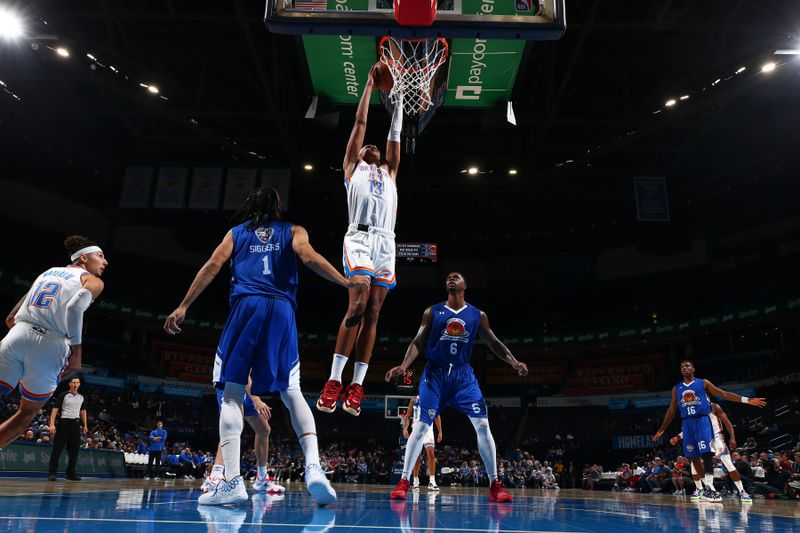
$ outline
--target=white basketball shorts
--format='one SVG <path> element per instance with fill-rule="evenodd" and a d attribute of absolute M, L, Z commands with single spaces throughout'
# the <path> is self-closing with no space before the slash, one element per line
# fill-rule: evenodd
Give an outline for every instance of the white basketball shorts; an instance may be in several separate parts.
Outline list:
<path fill-rule="evenodd" d="M 390 290 L 396 286 L 395 263 L 395 238 L 393 232 L 376 228 L 370 227 L 365 231 L 359 230 L 357 224 L 351 224 L 344 238 L 343 251 L 343 263 L 345 274 L 348 278 L 355 275 L 366 275 L 372 278 L 372 284 L 386 287 Z"/>
<path fill-rule="evenodd" d="M 21 396 L 28 400 L 37 402 L 49 399 L 59 383 L 60 374 L 66 366 L 70 351 L 67 339 L 53 332 L 49 332 L 37 326 L 23 322 L 15 324 L 0 344 L 0 395 L 4 395 L 19 387 Z"/>

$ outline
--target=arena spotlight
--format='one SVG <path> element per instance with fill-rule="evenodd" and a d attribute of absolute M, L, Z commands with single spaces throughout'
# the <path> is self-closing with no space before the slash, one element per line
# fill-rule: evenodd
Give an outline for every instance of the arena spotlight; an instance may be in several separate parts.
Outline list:
<path fill-rule="evenodd" d="M 60 57 L 67 58 L 70 56 L 69 50 L 63 47 L 59 47 L 55 49 L 55 51 Z"/>
<path fill-rule="evenodd" d="M 12 40 L 19 38 L 24 34 L 24 28 L 22 20 L 16 13 L 4 8 L 0 8 L 0 37 L 5 39 Z"/>
<path fill-rule="evenodd" d="M 775 69 L 777 65 L 773 62 L 769 62 L 764 64 L 761 68 L 761 72 L 764 73 L 769 73 L 775 70 Z"/>
<path fill-rule="evenodd" d="M 478 174 L 479 170 L 477 167 L 469 167 L 467 171 L 468 174 L 470 175 L 474 175 Z"/>
<path fill-rule="evenodd" d="M 148 91 L 153 94 L 157 94 L 159 93 L 159 89 L 157 87 L 153 85 L 149 85 L 147 88 Z"/>
<path fill-rule="evenodd" d="M 689 99 L 691 97 L 688 95 L 684 95 L 680 97 L 681 102 L 682 101 L 685 101 Z"/>
<path fill-rule="evenodd" d="M 665 104 L 666 107 L 671 107 L 675 105 L 676 104 L 676 100 L 674 99 L 669 99 Z"/>
<path fill-rule="evenodd" d="M 515 169 L 509 169 L 508 172 L 509 175 L 517 175 L 518 171 Z"/>
<path fill-rule="evenodd" d="M 744 72 L 747 69 L 745 68 L 747 67 L 743 66 L 736 70 L 736 74 L 740 74 Z"/>
<path fill-rule="evenodd" d="M 314 167 L 313 166 L 313 165 L 309 163 L 305 163 L 303 167 L 305 171 L 312 171 Z"/>

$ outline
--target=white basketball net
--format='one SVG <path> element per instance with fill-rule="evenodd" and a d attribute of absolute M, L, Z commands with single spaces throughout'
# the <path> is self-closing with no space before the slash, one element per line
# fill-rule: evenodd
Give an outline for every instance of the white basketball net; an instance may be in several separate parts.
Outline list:
<path fill-rule="evenodd" d="M 405 115 L 414 115 L 428 108 L 431 104 L 431 84 L 438 69 L 446 60 L 448 53 L 448 44 L 444 38 L 433 39 L 403 40 L 386 36 L 380 41 L 379 48 L 380 60 L 388 67 L 395 83 L 387 95 L 395 106 L 401 100 Z"/>

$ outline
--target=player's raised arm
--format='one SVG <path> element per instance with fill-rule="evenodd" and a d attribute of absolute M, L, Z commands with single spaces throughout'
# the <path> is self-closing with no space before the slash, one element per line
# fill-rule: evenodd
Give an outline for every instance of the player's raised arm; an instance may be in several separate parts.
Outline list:
<path fill-rule="evenodd" d="M 82 288 L 75 293 L 66 305 L 66 321 L 68 341 L 70 345 L 71 352 L 69 356 L 67 365 L 60 375 L 61 379 L 69 377 L 82 369 L 82 341 L 83 319 L 84 312 L 88 309 L 95 299 L 99 297 L 104 288 L 104 283 L 98 278 L 89 274 L 82 277 Z"/>
<path fill-rule="evenodd" d="M 675 413 L 677 409 L 677 398 L 674 386 L 672 392 L 671 401 L 669 406 L 665 414 L 665 416 L 661 426 L 652 439 L 654 442 L 659 440 L 663 434 L 667 427 L 674 417 Z"/>
<path fill-rule="evenodd" d="M 403 96 L 402 93 L 398 95 L 392 115 L 389 132 L 387 137 L 386 152 L 386 158 L 388 166 L 388 170 L 391 177 L 396 180 L 401 154 L 401 147 L 400 145 L 403 122 L 403 109 L 402 100 Z"/>
<path fill-rule="evenodd" d="M 492 352 L 499 358 L 514 368 L 520 376 L 524 376 L 528 374 L 528 370 L 526 364 L 517 360 L 512 354 L 505 344 L 500 341 L 495 335 L 491 329 L 487 315 L 481 310 L 480 318 L 479 335 L 489 347 Z"/>
<path fill-rule="evenodd" d="M 704 389 L 710 394 L 716 397 L 720 397 L 735 402 L 739 402 L 762 408 L 766 406 L 766 402 L 765 398 L 750 398 L 726 391 L 720 389 L 707 380 L 704 380 Z"/>
<path fill-rule="evenodd" d="M 307 231 L 301 226 L 293 225 L 292 230 L 292 246 L 294 251 L 303 263 L 314 272 L 325 279 L 346 288 L 357 288 L 362 287 L 369 288 L 369 281 L 361 276 L 348 279 L 341 275 L 325 258 L 315 251 L 310 243 Z"/>
<path fill-rule="evenodd" d="M 190 306 L 220 272 L 222 268 L 230 259 L 233 252 L 234 245 L 232 231 L 228 231 L 220 244 L 216 248 L 207 262 L 200 268 L 181 303 L 167 318 L 163 327 L 166 332 L 173 335 L 177 334 L 181 332 L 180 326 L 184 319 L 187 311 Z"/>
<path fill-rule="evenodd" d="M 424 348 L 426 342 L 430 333 L 432 322 L 432 312 L 430 307 L 425 310 L 420 327 L 415 337 L 410 344 L 405 355 L 401 365 L 391 368 L 386 374 L 385 381 L 389 382 L 394 378 L 403 375 Z"/>
<path fill-rule="evenodd" d="M 358 160 L 358 156 L 363 144 L 366 131 L 369 105 L 374 82 L 372 69 L 369 74 L 356 111 L 355 122 L 347 145 L 343 163 L 343 170 L 346 178 L 350 177 Z"/>
<path fill-rule="evenodd" d="M 724 410 L 720 406 L 716 404 L 712 404 L 712 408 L 713 412 L 722 423 L 725 427 L 729 435 L 729 445 L 732 450 L 735 450 L 737 446 L 734 427 Z"/>

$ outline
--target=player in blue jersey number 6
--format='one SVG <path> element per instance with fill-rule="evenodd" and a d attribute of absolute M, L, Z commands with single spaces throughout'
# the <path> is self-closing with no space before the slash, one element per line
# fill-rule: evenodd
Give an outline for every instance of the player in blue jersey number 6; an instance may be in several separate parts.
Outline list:
<path fill-rule="evenodd" d="M 465 302 L 466 281 L 460 273 L 452 272 L 446 277 L 447 301 L 426 308 L 418 333 L 408 348 L 402 364 L 389 370 L 384 378 L 389 381 L 404 374 L 423 350 L 428 361 L 419 386 L 419 421 L 415 423 L 406 447 L 405 460 L 401 480 L 391 495 L 391 499 L 405 499 L 410 486 L 409 477 L 433 422 L 444 408 L 451 407 L 467 415 L 476 430 L 479 450 L 490 482 L 489 500 L 500 502 L 512 502 L 512 496 L 506 492 L 497 475 L 496 446 L 489 427 L 486 404 L 470 363 L 474 341 L 479 334 L 497 357 L 510 365 L 521 377 L 529 373 L 526 364 L 516 360 L 509 350 L 492 332 L 486 313 Z"/>
<path fill-rule="evenodd" d="M 249 393 L 256 396 L 278 391 L 290 414 L 293 427 L 299 439 L 306 461 L 305 480 L 309 491 L 320 505 L 332 503 L 337 497 L 320 467 L 315 422 L 311 411 L 300 390 L 300 367 L 294 311 L 298 274 L 295 256 L 321 277 L 347 288 L 359 287 L 364 281 L 346 279 L 310 245 L 306 229 L 282 220 L 282 205 L 277 191 L 269 186 L 257 190 L 249 196 L 239 214 L 242 223 L 229 230 L 210 258 L 197 274 L 181 304 L 166 320 L 164 328 L 169 334 L 177 334 L 189 307 L 229 260 L 231 265 L 230 311 L 217 348 L 215 382 L 223 392 L 219 426 L 221 447 L 225 465 L 225 482 L 218 484 L 214 490 L 200 496 L 199 503 L 216 505 L 246 501 L 248 497 L 240 471 L 240 440 L 243 427 L 243 405 L 248 377 L 253 378 Z"/>
<path fill-rule="evenodd" d="M 713 480 L 714 433 L 709 415 L 712 411 L 712 404 L 709 395 L 760 407 L 766 406 L 765 398 L 749 398 L 719 389 L 709 381 L 695 377 L 695 368 L 691 360 L 685 359 L 681 361 L 680 368 L 683 380 L 673 387 L 671 402 L 666 412 L 662 425 L 653 437 L 653 441 L 659 440 L 679 409 L 682 419 L 682 424 L 684 455 L 691 460 L 694 467 L 694 478 L 697 482 L 697 488 L 691 497 L 692 501 L 721 502 L 721 495 L 714 489 Z M 701 492 L 701 483 L 704 488 Z"/>

